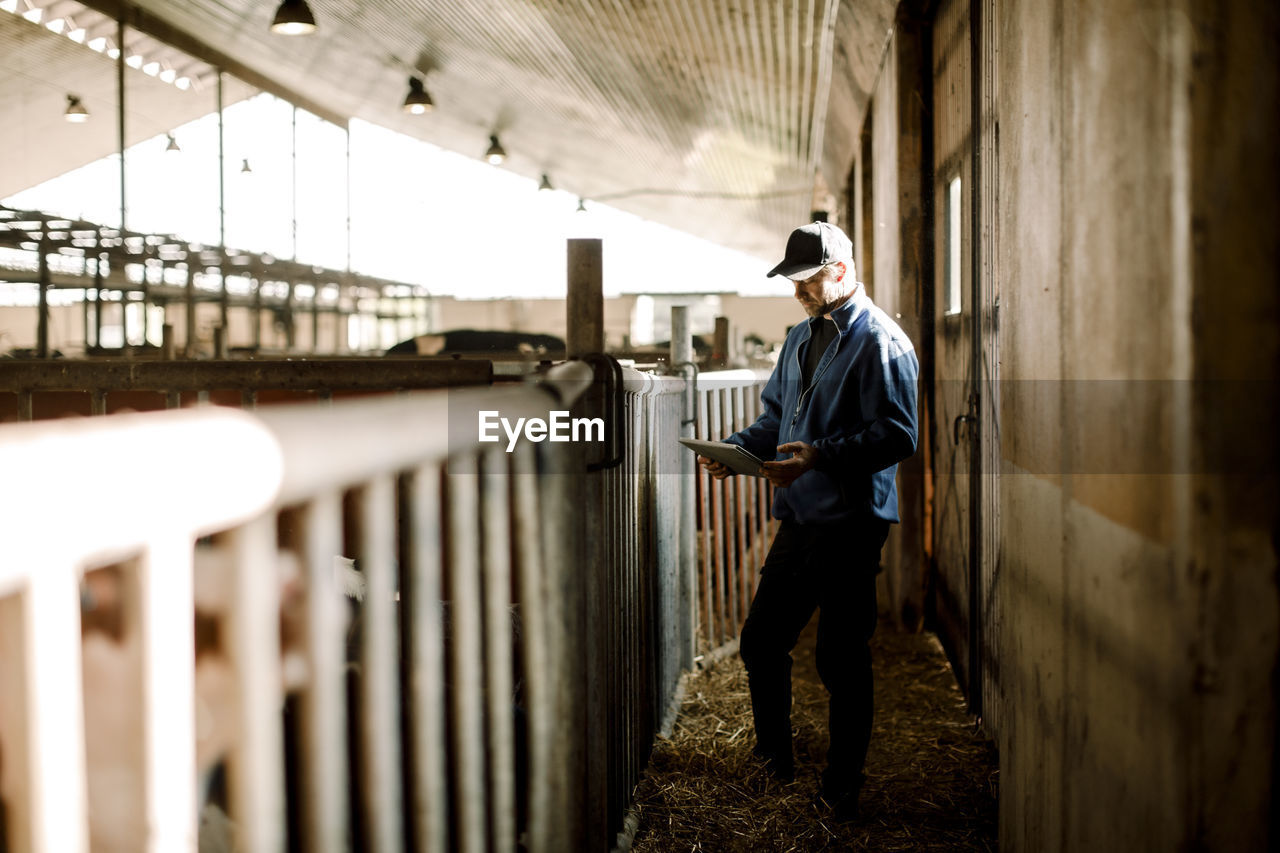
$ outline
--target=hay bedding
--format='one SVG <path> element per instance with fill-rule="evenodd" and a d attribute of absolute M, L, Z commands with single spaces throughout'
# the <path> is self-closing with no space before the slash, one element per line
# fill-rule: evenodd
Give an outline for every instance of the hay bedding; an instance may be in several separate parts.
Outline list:
<path fill-rule="evenodd" d="M 942 651 L 933 635 L 902 634 L 883 624 L 872 641 L 878 702 L 859 821 L 841 825 L 813 805 L 826 748 L 826 694 L 816 673 L 813 650 L 816 623 L 809 624 L 794 654 L 792 723 L 795 731 L 797 779 L 786 786 L 768 778 L 750 752 L 754 741 L 746 676 L 739 657 L 731 656 L 689 678 L 685 700 L 670 739 L 657 743 L 649 768 L 636 793 L 637 832 L 633 849 L 642 853 L 808 851 L 995 851 L 997 765 L 992 747 L 978 736 Z"/>

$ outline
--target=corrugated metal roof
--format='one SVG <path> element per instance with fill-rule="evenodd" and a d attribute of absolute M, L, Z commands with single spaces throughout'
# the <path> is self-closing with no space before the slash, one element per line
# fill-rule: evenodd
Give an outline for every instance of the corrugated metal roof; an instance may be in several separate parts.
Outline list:
<path fill-rule="evenodd" d="M 482 156 L 490 133 L 497 131 L 511 157 L 505 166 L 532 177 L 548 172 L 556 186 L 768 258 L 775 254 L 781 237 L 809 214 L 832 90 L 842 115 L 861 112 L 886 39 L 893 0 L 316 0 L 310 2 L 320 28 L 312 37 L 283 37 L 268 32 L 275 0 L 137 0 L 138 8 L 343 116 L 359 117 L 470 156 Z M 410 74 L 423 74 L 437 109 L 422 117 L 407 116 L 400 108 Z M 111 14 L 116 0 L 90 0 L 89 4 Z M 844 175 L 826 175 L 833 187 L 843 186 Z M 836 50 L 836 31 L 848 42 Z"/>

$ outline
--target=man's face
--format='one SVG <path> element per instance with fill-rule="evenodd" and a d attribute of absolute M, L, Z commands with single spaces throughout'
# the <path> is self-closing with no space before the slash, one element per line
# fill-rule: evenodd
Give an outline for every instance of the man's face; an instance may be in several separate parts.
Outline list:
<path fill-rule="evenodd" d="M 801 304 L 809 316 L 816 317 L 829 313 L 846 295 L 840 278 L 843 268 L 838 264 L 833 264 L 820 270 L 808 279 L 793 281 L 795 289 L 795 297 Z"/>

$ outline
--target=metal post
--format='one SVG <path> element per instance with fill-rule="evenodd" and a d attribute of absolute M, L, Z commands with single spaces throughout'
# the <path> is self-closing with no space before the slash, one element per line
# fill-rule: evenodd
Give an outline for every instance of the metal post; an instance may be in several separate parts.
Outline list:
<path fill-rule="evenodd" d="M 173 360 L 174 356 L 174 329 L 172 324 L 166 322 L 162 328 L 161 358 L 165 360 Z"/>
<path fill-rule="evenodd" d="M 39 297 L 37 334 L 37 356 L 42 359 L 49 358 L 49 319 L 48 292 L 50 284 L 50 278 L 47 255 L 47 226 L 43 229 L 38 248 L 38 263 Z"/>
<path fill-rule="evenodd" d="M 117 100 L 117 134 L 119 163 L 120 213 L 119 223 L 121 240 L 123 240 L 126 227 L 126 144 L 125 121 L 125 102 L 126 98 L 125 75 L 126 52 L 125 47 L 125 34 L 126 28 L 122 15 L 117 21 L 117 42 L 118 54 L 116 60 L 116 71 L 118 95 Z"/>
<path fill-rule="evenodd" d="M 716 317 L 712 358 L 712 367 L 723 368 L 729 366 L 730 324 L 728 317 Z"/>
<path fill-rule="evenodd" d="M 225 150 L 224 127 L 224 75 L 220 68 L 217 73 L 217 77 L 218 149 L 219 222 L 220 282 L 220 301 L 221 325 L 224 330 L 228 327 L 228 306 L 229 298 L 226 279 L 226 246 L 225 221 L 226 204 L 225 189 Z"/>
<path fill-rule="evenodd" d="M 194 278 L 196 274 L 195 263 L 199 262 L 198 257 L 194 262 L 189 260 L 187 266 L 187 278 L 185 292 L 185 318 L 184 357 L 189 358 L 194 358 L 196 354 L 196 302 Z"/>
<path fill-rule="evenodd" d="M 292 351 L 295 345 L 294 300 L 294 283 L 292 280 L 286 283 L 286 294 L 284 308 L 285 342 L 286 351 Z"/>
<path fill-rule="evenodd" d="M 94 286 L 94 348 L 101 348 L 101 308 L 103 279 L 102 272 L 103 255 L 99 252 L 95 263 Z"/>
<path fill-rule="evenodd" d="M 597 238 L 574 238 L 568 240 L 567 337 L 567 357 L 571 359 L 587 354 L 603 352 L 605 343 L 603 309 L 602 278 L 602 241 Z"/>
<path fill-rule="evenodd" d="M 81 306 L 82 306 L 83 347 L 84 355 L 88 353 L 90 326 L 89 311 L 89 305 L 88 296 L 89 290 L 86 286 L 82 292 Z M 88 265 L 89 257 L 87 252 L 83 258 L 81 274 L 82 279 L 88 277 Z"/>
<path fill-rule="evenodd" d="M 253 308 L 254 324 L 253 343 L 255 354 L 261 349 L 262 312 L 263 308 L 261 288 L 262 286 L 262 278 L 256 278 L 253 282 Z"/>
<path fill-rule="evenodd" d="M 696 466 L 693 453 L 680 452 L 679 509 L 677 513 L 679 582 L 678 619 L 679 667 L 684 670 L 692 669 L 696 654 L 697 616 L 695 486 Z M 688 385 L 697 383 L 688 306 L 673 306 L 671 317 L 671 337 L 670 362 L 673 368 L 682 372 Z M 696 390 L 690 387 L 681 396 L 681 416 L 679 436 L 694 438 Z"/>

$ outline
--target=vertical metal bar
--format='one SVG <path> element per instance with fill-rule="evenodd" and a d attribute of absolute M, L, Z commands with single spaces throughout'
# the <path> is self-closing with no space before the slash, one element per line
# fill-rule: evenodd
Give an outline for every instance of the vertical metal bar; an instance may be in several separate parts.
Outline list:
<path fill-rule="evenodd" d="M 195 849 L 197 821 L 196 811 L 195 708 L 192 540 L 184 535 L 173 535 L 152 543 L 139 562 L 139 579 L 143 677 L 143 721 L 146 786 L 147 849 L 153 853 Z"/>
<path fill-rule="evenodd" d="M 703 651 L 708 652 L 716 647 L 713 601 L 714 589 L 712 572 L 713 560 L 712 550 L 713 544 L 713 500 L 712 493 L 714 481 L 703 468 L 697 474 L 700 500 L 699 513 L 701 528 L 701 553 L 700 557 L 701 581 L 699 594 L 702 613 L 702 641 L 705 645 Z M 699 411 L 698 424 L 704 440 L 710 440 L 709 408 L 709 391 L 698 390 L 697 397 Z"/>
<path fill-rule="evenodd" d="M 216 77 L 216 89 L 218 124 L 218 174 L 219 204 L 218 211 L 219 219 L 220 297 L 219 302 L 221 327 L 226 330 L 229 324 L 228 319 L 229 295 L 226 278 L 227 259 L 226 254 L 226 231 L 225 157 L 224 96 L 224 72 L 219 68 Z"/>
<path fill-rule="evenodd" d="M 360 693 L 362 756 L 361 799 L 364 813 L 362 822 L 367 836 L 366 850 L 394 853 L 403 849 L 402 789 L 399 762 L 401 751 L 397 616 L 395 606 L 396 583 L 394 554 L 396 545 L 395 508 L 395 485 L 392 476 L 382 475 L 371 480 L 359 494 L 360 556 L 366 587 L 363 605 Z"/>
<path fill-rule="evenodd" d="M 688 452 L 680 452 L 679 457 L 679 508 L 675 511 L 677 535 L 679 539 L 678 561 L 680 590 L 677 617 L 680 630 L 677 640 L 680 646 L 679 668 L 691 669 L 696 655 L 698 610 L 697 597 L 695 498 L 696 456 Z M 686 386 L 692 385 L 694 370 L 683 365 L 694 363 L 694 355 L 687 306 L 673 306 L 672 311 L 671 364 L 681 371 Z M 687 388 L 681 392 L 677 434 L 681 437 L 693 437 L 696 399 Z"/>
<path fill-rule="evenodd" d="M 352 267 L 352 238 L 351 234 L 352 214 L 351 189 L 351 147 L 350 126 L 346 125 L 344 129 L 345 139 L 345 171 L 344 175 L 345 187 L 345 203 L 346 219 L 345 224 L 346 246 L 346 257 L 345 272 L 350 275 Z M 335 320 L 341 315 L 335 310 Z M 341 289 L 339 285 L 339 303 L 341 296 Z M 341 350 L 340 342 L 337 350 Z"/>
<path fill-rule="evenodd" d="M 547 796 L 553 811 L 531 814 L 531 840 L 546 842 L 541 851 L 531 846 L 533 853 L 582 850 L 588 847 L 587 756 L 589 718 L 587 695 L 588 647 L 595 638 L 585 632 L 588 597 L 586 534 L 582 521 L 564 508 L 584 505 L 583 451 L 570 444 L 542 445 L 538 449 L 541 466 L 549 473 L 537 479 L 539 524 L 543 546 L 543 603 L 545 607 L 546 645 L 549 664 L 545 671 L 545 702 L 531 705 L 531 733 L 544 725 L 551 730 L 546 745 L 533 751 L 531 758 L 542 755 L 549 780 Z M 549 715 L 539 724 L 532 713 L 540 704 Z M 531 689 L 538 672 L 530 671 Z"/>
<path fill-rule="evenodd" d="M 481 457 L 482 503 L 481 508 L 484 612 L 489 731 L 489 774 L 491 790 L 493 838 L 491 849 L 500 853 L 513 853 L 517 839 L 513 673 L 511 614 L 511 526 L 508 473 L 505 452 L 493 450 Z"/>
<path fill-rule="evenodd" d="M 37 853 L 88 852 L 88 823 L 81 653 L 78 591 L 74 567 L 51 564 L 30 575 L 23 600 L 27 647 L 24 665 L 27 702 L 27 794 L 31 809 L 32 849 Z"/>
<path fill-rule="evenodd" d="M 485 763 L 482 652 L 481 602 L 478 525 L 479 503 L 477 461 L 473 455 L 450 459 L 448 482 L 448 574 L 451 597 L 449 622 L 452 636 L 453 686 L 453 752 L 457 763 L 456 790 L 458 836 L 454 847 L 463 853 L 485 850 L 486 844 L 486 812 L 489 805 L 485 789 Z"/>
<path fill-rule="evenodd" d="M 94 283 L 94 348 L 101 347 L 101 312 L 103 277 L 102 272 L 102 256 L 100 252 L 95 264 Z"/>
<path fill-rule="evenodd" d="M 117 108 L 117 149 L 119 164 L 120 215 L 119 219 L 120 237 L 123 241 L 127 225 L 126 180 L 126 93 L 125 76 L 126 50 L 125 39 L 126 27 L 123 16 L 117 18 L 117 42 L 118 52 L 116 60 Z"/>
<path fill-rule="evenodd" d="M 313 291 L 311 307 L 311 352 L 314 354 L 319 351 L 319 333 L 320 321 L 319 302 L 321 285 L 319 281 L 313 281 Z"/>
<path fill-rule="evenodd" d="M 714 480 L 710 481 L 712 502 L 713 581 L 714 585 L 715 631 L 711 646 L 715 649 L 729 639 L 727 580 L 727 569 L 725 555 L 727 513 L 725 513 L 727 482 Z M 709 404 L 710 412 L 710 427 L 712 435 L 719 437 L 726 435 L 723 424 L 723 388 L 717 387 L 710 392 Z"/>
<path fill-rule="evenodd" d="M 260 277 L 252 278 L 253 295 L 253 314 L 254 320 L 253 345 L 255 353 L 261 349 L 262 337 L 263 306 L 261 289 L 262 281 Z"/>
<path fill-rule="evenodd" d="M 548 642 L 549 622 L 548 591 L 545 585 L 543 558 L 543 538 L 538 516 L 538 489 L 535 452 L 531 443 L 518 444 L 511 465 L 512 531 L 515 544 L 514 557 L 515 586 L 520 605 L 523 684 L 526 712 L 527 775 L 523 782 L 528 818 L 528 849 L 533 853 L 549 853 L 557 848 L 553 829 L 557 814 L 557 786 L 564 783 L 559 772 L 566 757 L 558 752 L 553 741 L 556 729 L 555 695 L 552 691 L 556 676 Z"/>
<path fill-rule="evenodd" d="M 161 359 L 168 361 L 173 360 L 175 355 L 174 328 L 170 323 L 166 322 L 162 327 Z"/>
<path fill-rule="evenodd" d="M 149 320 L 147 307 L 150 299 L 149 267 L 146 254 L 144 255 L 142 266 L 142 272 L 140 288 L 141 295 L 141 332 L 140 345 L 145 347 L 148 343 Z M 149 247 L 148 255 L 154 255 L 154 247 Z M 163 284 L 163 274 L 160 280 Z"/>
<path fill-rule="evenodd" d="M 736 477 L 735 512 L 734 526 L 736 535 L 737 553 L 735 586 L 738 596 L 738 609 L 739 618 L 735 623 L 736 630 L 740 629 L 748 611 L 750 598 L 750 558 L 747 533 L 750 516 L 748 505 L 750 480 L 755 478 L 743 477 Z M 738 385 L 733 392 L 731 402 L 733 413 L 733 427 L 736 432 L 748 424 L 745 416 L 744 399 L 746 392 L 742 385 Z"/>
<path fill-rule="evenodd" d="M 310 683 L 300 699 L 301 746 L 300 753 L 302 787 L 302 849 L 319 853 L 339 853 L 350 848 L 349 832 L 346 691 L 343 670 L 346 619 L 342 594 L 335 583 L 334 558 L 342 549 L 342 509 L 340 493 L 329 492 L 317 496 L 302 510 L 303 550 L 307 589 L 305 636 Z"/>
<path fill-rule="evenodd" d="M 412 477 L 408 555 L 410 559 L 405 572 L 409 618 L 405 620 L 410 632 L 409 696 L 412 739 L 414 812 L 413 825 L 418 848 L 427 853 L 446 853 L 448 845 L 448 790 L 446 764 L 444 639 L 441 623 L 441 520 L 440 469 L 433 465 L 418 469 Z"/>
<path fill-rule="evenodd" d="M 106 391 L 101 389 L 94 389 L 90 391 L 91 405 L 91 415 L 106 415 Z"/>
<path fill-rule="evenodd" d="M 42 359 L 48 358 L 50 354 L 49 337 L 49 316 L 48 293 L 50 285 L 50 275 L 47 254 L 48 250 L 47 231 L 47 224 L 38 245 L 38 283 L 37 346 L 37 356 Z"/>
<path fill-rule="evenodd" d="M 0 836 L 10 850 L 33 850 L 35 846 L 32 837 L 33 804 L 28 784 L 30 777 L 28 747 L 31 737 L 32 722 L 28 713 L 27 668 L 29 659 L 24 595 L 0 594 L 0 661 L 5 662 L 0 668 L 0 713 L 8 722 L 9 739 L 3 744 L 6 771 L 17 783 L 7 785 L 5 808 L 6 836 Z"/>
<path fill-rule="evenodd" d="M 238 828 L 238 849 L 277 853 L 285 847 L 285 781 L 281 757 L 284 753 L 281 712 L 283 701 L 280 637 L 281 575 L 277 560 L 276 517 L 272 512 L 230 532 L 225 546 L 231 561 L 232 600 L 228 615 L 229 640 L 228 648 L 240 700 L 236 705 L 238 738 L 233 743 L 228 763 L 231 816 Z"/>
<path fill-rule="evenodd" d="M 298 141 L 297 130 L 298 107 L 294 104 L 291 110 L 291 193 L 291 258 L 296 262 L 298 258 L 298 182 L 297 177 L 298 171 L 297 164 L 298 154 L 297 145 Z"/>
<path fill-rule="evenodd" d="M 594 238 L 568 239 L 567 246 L 568 282 L 566 303 L 567 311 L 567 357 L 572 358 L 603 351 L 605 340 L 603 312 L 602 269 L 602 240 Z"/>
<path fill-rule="evenodd" d="M 286 283 L 286 292 L 284 309 L 286 350 L 291 352 L 294 348 L 296 341 L 296 333 L 294 315 L 294 292 L 295 282 L 291 280 Z"/>
<path fill-rule="evenodd" d="M 83 349 L 86 356 L 89 350 L 90 328 L 91 328 L 89 310 L 89 288 L 85 287 L 82 292 L 81 304 Z M 88 255 L 86 254 L 83 260 L 82 276 L 88 279 Z"/>
<path fill-rule="evenodd" d="M 189 358 L 195 358 L 197 346 L 196 323 L 196 300 L 195 287 L 196 265 L 200 262 L 198 257 L 188 259 L 184 292 L 184 357 Z"/>
<path fill-rule="evenodd" d="M 29 390 L 19 390 L 17 393 L 17 413 L 19 421 L 29 421 L 33 420 L 33 392 Z"/>

